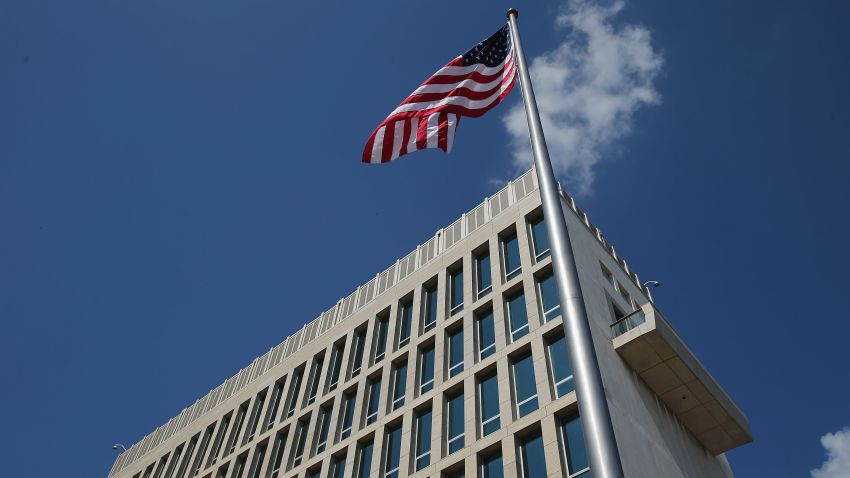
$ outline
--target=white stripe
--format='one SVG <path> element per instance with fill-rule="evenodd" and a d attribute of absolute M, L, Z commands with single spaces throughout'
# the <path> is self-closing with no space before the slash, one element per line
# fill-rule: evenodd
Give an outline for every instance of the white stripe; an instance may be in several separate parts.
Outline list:
<path fill-rule="evenodd" d="M 392 154 L 389 160 L 392 160 L 399 157 L 401 148 L 403 143 L 403 139 L 404 121 L 396 121 L 394 125 L 394 129 L 393 146 Z"/>
<path fill-rule="evenodd" d="M 448 114 L 447 143 L 447 153 L 451 152 L 453 145 L 455 131 L 457 124 L 457 115 L 453 114 Z"/>
<path fill-rule="evenodd" d="M 438 148 L 438 141 L 439 119 L 440 113 L 432 113 L 428 118 L 427 135 L 427 148 Z"/>
<path fill-rule="evenodd" d="M 463 96 L 453 96 L 441 99 L 440 101 L 411 103 L 401 105 L 394 110 L 388 117 L 388 118 L 400 113 L 405 112 L 427 110 L 448 105 L 454 105 L 464 107 L 470 109 L 484 109 L 494 102 L 505 91 L 511 86 L 512 81 L 508 80 L 503 83 L 501 87 L 490 96 L 484 99 L 478 100 L 472 100 Z M 505 78 L 510 78 L 511 74 Z"/>
<path fill-rule="evenodd" d="M 412 94 L 439 93 L 443 93 L 451 91 L 456 88 L 464 87 L 472 91 L 480 92 L 489 90 L 498 86 L 505 76 L 503 70 L 503 75 L 488 83 L 482 83 L 472 79 L 466 79 L 456 83 L 444 84 L 425 84 L 417 88 Z M 505 60 L 510 62 L 509 66 L 503 68 L 509 70 L 513 69 L 513 59 L 512 55 Z"/>
<path fill-rule="evenodd" d="M 377 132 L 373 144 L 371 158 L 371 163 L 380 163 L 382 154 L 383 140 L 386 126 L 381 126 Z"/>
<path fill-rule="evenodd" d="M 409 120 L 411 127 L 411 131 L 408 143 L 407 151 L 410 152 L 417 151 L 416 138 L 418 130 L 419 118 L 413 118 Z"/>
<path fill-rule="evenodd" d="M 468 74 L 476 71 L 487 76 L 498 73 L 502 68 L 501 64 L 493 67 L 488 67 L 482 63 L 477 63 L 469 66 L 445 66 L 435 72 L 432 76 L 443 75 L 459 76 Z M 508 53 L 512 55 L 512 48 Z"/>

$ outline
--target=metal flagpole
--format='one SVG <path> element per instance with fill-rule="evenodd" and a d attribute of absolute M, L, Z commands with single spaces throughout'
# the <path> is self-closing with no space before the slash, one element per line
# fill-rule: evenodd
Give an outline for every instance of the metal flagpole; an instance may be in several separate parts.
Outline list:
<path fill-rule="evenodd" d="M 550 240 L 551 253 L 564 322 L 564 328 L 574 372 L 579 409 L 592 473 L 595 478 L 620 478 L 624 476 L 611 421 L 579 280 L 577 269 L 565 220 L 556 181 L 550 161 L 533 90 L 522 47 L 517 24 L 517 9 L 510 9 L 507 13 L 529 130 L 535 167 L 540 190 L 544 215 Z"/>

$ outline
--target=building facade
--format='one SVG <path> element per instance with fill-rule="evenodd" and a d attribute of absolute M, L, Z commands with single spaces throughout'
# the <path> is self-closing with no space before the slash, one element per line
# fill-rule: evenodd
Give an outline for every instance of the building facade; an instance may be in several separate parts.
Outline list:
<path fill-rule="evenodd" d="M 109 478 L 502 477 L 590 477 L 571 370 L 534 170 L 525 173 L 364 285 L 117 457 Z M 653 303 L 650 292 L 566 193 L 562 198 L 622 462 L 627 477 L 732 477 L 724 452 L 752 440 L 746 418 L 691 353 Z"/>

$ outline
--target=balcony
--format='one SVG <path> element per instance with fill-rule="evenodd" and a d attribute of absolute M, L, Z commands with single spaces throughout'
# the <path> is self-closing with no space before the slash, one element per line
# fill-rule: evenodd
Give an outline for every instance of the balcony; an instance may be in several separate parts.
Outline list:
<path fill-rule="evenodd" d="M 717 455 L 752 441 L 749 424 L 745 416 L 687 347 L 666 320 L 650 302 L 638 310 L 618 320 L 611 325 L 613 346 L 617 352 L 676 416 L 679 420 L 710 453 Z"/>

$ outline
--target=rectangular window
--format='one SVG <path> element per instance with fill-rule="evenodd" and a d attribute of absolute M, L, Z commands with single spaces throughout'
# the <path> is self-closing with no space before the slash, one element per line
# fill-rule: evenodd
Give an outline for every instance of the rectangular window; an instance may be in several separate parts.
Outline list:
<path fill-rule="evenodd" d="M 605 278 L 610 284 L 614 285 L 615 281 L 612 273 L 606 266 L 601 263 L 600 264 L 601 272 Z"/>
<path fill-rule="evenodd" d="M 248 406 L 248 402 L 244 402 L 238 409 L 234 426 L 228 441 L 225 455 L 234 452 L 238 444 L 238 439 L 247 414 Z"/>
<path fill-rule="evenodd" d="M 616 288 L 620 293 L 628 307 L 634 309 L 634 307 L 632 303 L 630 294 L 628 292 L 625 287 L 621 283 L 617 282 L 616 287 Z"/>
<path fill-rule="evenodd" d="M 168 455 L 166 454 L 165 456 L 161 457 L 156 468 L 156 472 L 154 473 L 153 478 L 161 478 L 161 476 L 165 467 L 165 465 L 168 459 Z"/>
<path fill-rule="evenodd" d="M 317 429 L 316 444 L 313 455 L 316 455 L 323 452 L 326 448 L 328 439 L 331 413 L 331 406 L 321 408 L 318 418 Z"/>
<path fill-rule="evenodd" d="M 356 457 L 355 470 L 355 478 L 368 478 L 370 475 L 373 451 L 373 441 L 362 443 L 359 444 Z"/>
<path fill-rule="evenodd" d="M 454 453 L 464 447 L 464 396 L 462 392 L 453 396 L 447 397 L 447 416 L 446 421 L 447 427 L 447 446 L 448 454 Z"/>
<path fill-rule="evenodd" d="M 385 458 L 384 467 L 384 478 L 397 478 L 399 475 L 400 459 L 401 437 L 402 432 L 400 424 L 394 427 L 387 429 L 384 444 L 385 449 L 384 454 Z"/>
<path fill-rule="evenodd" d="M 532 355 L 530 354 L 515 361 L 512 365 L 515 402 L 517 417 L 521 417 L 526 415 L 531 412 L 535 411 L 538 407 L 537 393 Z"/>
<path fill-rule="evenodd" d="M 264 460 L 266 451 L 266 444 L 264 443 L 256 447 L 255 451 L 249 471 L 248 478 L 260 478 L 260 474 Z"/>
<path fill-rule="evenodd" d="M 193 471 L 191 476 L 195 476 L 199 474 L 203 466 L 203 458 L 206 452 L 214 430 L 215 424 L 208 427 L 204 433 L 199 449 L 199 451 L 196 457 L 192 466 Z"/>
<path fill-rule="evenodd" d="M 345 478 L 345 467 L 346 463 L 344 454 L 333 459 L 332 468 L 332 478 Z"/>
<path fill-rule="evenodd" d="M 377 317 L 375 326 L 374 351 L 374 357 L 373 364 L 383 359 L 386 351 L 388 327 L 389 319 L 386 317 Z"/>
<path fill-rule="evenodd" d="M 492 290 L 492 283 L 490 259 L 489 251 L 485 251 L 475 256 L 474 260 L 475 264 L 476 297 L 479 299 L 489 294 Z"/>
<path fill-rule="evenodd" d="M 495 353 L 495 328 L 492 310 L 490 310 L 477 317 L 476 322 L 479 356 L 479 360 L 482 360 Z"/>
<path fill-rule="evenodd" d="M 280 471 L 285 447 L 287 439 L 287 434 L 285 431 L 277 432 L 274 443 L 272 454 L 272 458 L 270 462 L 269 469 L 268 478 L 278 478 Z"/>
<path fill-rule="evenodd" d="M 244 445 L 254 438 L 259 421 L 263 406 L 265 405 L 266 392 L 264 389 L 256 396 L 252 410 L 250 415 L 246 433 L 242 443 Z"/>
<path fill-rule="evenodd" d="M 270 404 L 266 415 L 264 432 L 270 429 L 276 421 L 279 407 L 282 399 L 285 381 L 286 377 L 283 377 L 275 382 L 273 386 Z"/>
<path fill-rule="evenodd" d="M 233 472 L 230 476 L 232 478 L 242 478 L 242 474 L 243 474 L 247 458 L 247 455 L 243 455 L 238 457 L 235 461 Z"/>
<path fill-rule="evenodd" d="M 545 478 L 548 476 L 546 468 L 546 463 L 542 436 L 539 431 L 532 435 L 524 438 L 520 442 L 519 450 L 520 460 L 520 474 L 521 478 Z"/>
<path fill-rule="evenodd" d="M 354 348 L 351 355 L 350 368 L 350 377 L 354 377 L 361 371 L 366 339 L 366 329 L 355 332 L 353 343 Z"/>
<path fill-rule="evenodd" d="M 564 456 L 564 460 L 568 469 L 566 475 L 572 478 L 582 477 L 585 478 L 590 478 L 590 471 L 580 417 L 576 416 L 562 421 L 560 429 L 561 433 L 562 448 Z"/>
<path fill-rule="evenodd" d="M 185 478 L 186 473 L 188 469 L 192 455 L 196 447 L 199 436 L 200 435 L 196 435 L 190 440 L 185 452 L 183 455 L 183 459 L 177 472 L 176 478 Z"/>
<path fill-rule="evenodd" d="M 351 435 L 353 424 L 354 411 L 356 402 L 356 393 L 345 394 L 343 405 L 341 412 L 340 427 L 339 439 L 343 440 L 347 438 Z"/>
<path fill-rule="evenodd" d="M 450 332 L 447 340 L 448 376 L 450 378 L 462 372 L 464 368 L 463 332 L 463 328 L 458 328 L 457 330 Z"/>
<path fill-rule="evenodd" d="M 545 323 L 556 318 L 561 315 L 561 308 L 557 288 L 556 280 L 551 272 L 540 278 L 538 282 L 538 292 L 540 296 L 540 302 L 542 307 Z"/>
<path fill-rule="evenodd" d="M 487 376 L 481 378 L 479 382 L 479 402 L 481 434 L 482 437 L 486 436 L 500 428 L 500 418 L 498 388 L 498 380 L 495 372 Z"/>
<path fill-rule="evenodd" d="M 518 276 L 521 272 L 521 264 L 518 241 L 516 234 L 502 239 L 502 247 L 503 263 L 505 276 L 505 280 L 510 280 Z"/>
<path fill-rule="evenodd" d="M 521 292 L 508 298 L 506 310 L 508 317 L 508 322 L 510 326 L 510 335 L 512 341 L 516 341 L 529 333 L 529 325 L 525 300 L 524 293 Z"/>
<path fill-rule="evenodd" d="M 368 395 L 365 424 L 368 425 L 376 421 L 378 413 L 379 401 L 380 397 L 381 381 L 380 376 L 379 376 L 369 381 L 367 393 Z"/>
<path fill-rule="evenodd" d="M 175 449 L 173 457 L 170 462 L 167 470 L 165 473 L 165 478 L 172 478 L 175 469 L 182 455 L 184 447 L 182 444 Z"/>
<path fill-rule="evenodd" d="M 480 463 L 480 474 L 481 478 L 504 478 L 504 473 L 502 455 L 500 454 L 491 455 L 486 457 L 482 457 Z"/>
<path fill-rule="evenodd" d="M 306 478 L 320 478 L 321 470 L 320 466 L 319 468 L 314 469 L 312 470 L 308 470 L 306 474 Z"/>
<path fill-rule="evenodd" d="M 226 463 L 225 465 L 218 469 L 217 473 L 216 474 L 216 478 L 225 478 L 228 470 L 228 466 Z"/>
<path fill-rule="evenodd" d="M 397 342 L 397 348 L 400 348 L 406 345 L 410 342 L 412 319 L 412 311 L 413 307 L 412 303 L 408 302 L 400 304 L 398 323 Z"/>
<path fill-rule="evenodd" d="M 297 399 L 300 392 L 300 387 L 303 374 L 303 367 L 302 370 L 295 371 L 292 377 L 287 399 L 287 418 L 292 417 L 296 411 L 297 405 Z"/>
<path fill-rule="evenodd" d="M 306 403 L 305 407 L 315 402 L 319 388 L 319 383 L 323 365 L 324 355 L 314 358 L 309 376 Z"/>
<path fill-rule="evenodd" d="M 341 370 L 344 350 L 345 342 L 341 341 L 333 345 L 331 353 L 330 368 L 328 373 L 326 389 L 329 392 L 335 390 L 339 382 L 339 378 Z"/>
<path fill-rule="evenodd" d="M 428 288 L 424 289 L 423 306 L 422 332 L 424 333 L 432 329 L 436 326 L 437 320 L 438 296 L 436 285 Z"/>
<path fill-rule="evenodd" d="M 420 379 L 419 394 L 422 395 L 433 389 L 434 383 L 434 363 L 435 355 L 434 346 L 433 344 L 420 350 Z"/>
<path fill-rule="evenodd" d="M 302 461 L 306 444 L 307 435 L 309 420 L 309 418 L 298 422 L 295 433 L 293 447 L 291 463 L 289 468 L 291 469 L 300 465 Z"/>
<path fill-rule="evenodd" d="M 562 337 L 549 343 L 547 349 L 552 381 L 557 399 L 571 392 L 575 389 L 573 378 L 573 371 L 571 365 L 569 353 L 565 337 Z"/>
<path fill-rule="evenodd" d="M 450 310 L 449 315 L 452 315 L 463 310 L 463 273 L 462 269 L 458 269 L 449 273 L 450 299 Z"/>
<path fill-rule="evenodd" d="M 416 419 L 415 446 L 415 470 L 418 471 L 430 465 L 431 453 L 432 417 L 432 413 L 430 409 L 419 414 Z"/>
<path fill-rule="evenodd" d="M 532 222 L 531 226 L 532 244 L 534 249 L 535 261 L 541 261 L 550 255 L 550 244 L 545 222 L 544 218 L 542 216 Z"/>
<path fill-rule="evenodd" d="M 209 458 L 206 466 L 209 467 L 217 461 L 220 450 L 221 451 L 224 440 L 230 424 L 231 415 L 226 415 L 223 419 L 215 438 Z"/>
<path fill-rule="evenodd" d="M 391 407 L 391 411 L 396 410 L 404 405 L 406 388 L 407 368 L 407 364 L 406 362 L 400 363 L 394 366 L 393 371 L 393 390 Z"/>

